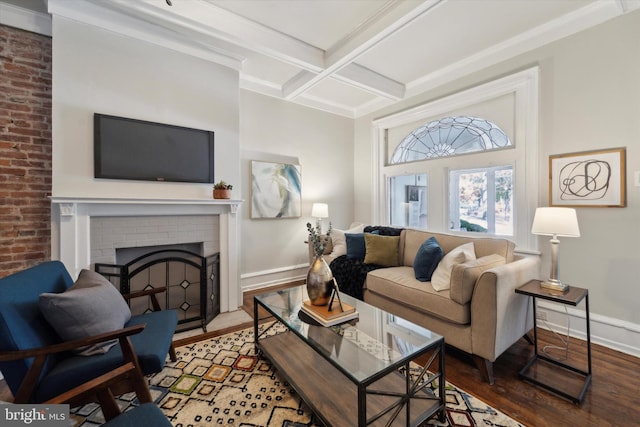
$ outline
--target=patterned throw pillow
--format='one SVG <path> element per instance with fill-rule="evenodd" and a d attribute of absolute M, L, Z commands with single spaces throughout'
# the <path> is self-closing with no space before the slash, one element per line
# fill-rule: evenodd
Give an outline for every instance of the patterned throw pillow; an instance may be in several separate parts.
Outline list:
<path fill-rule="evenodd" d="M 415 257 L 413 266 L 414 268 L 415 278 L 420 281 L 425 282 L 431 281 L 433 274 L 444 255 L 445 254 L 434 236 L 424 241 L 418 250 Z"/>

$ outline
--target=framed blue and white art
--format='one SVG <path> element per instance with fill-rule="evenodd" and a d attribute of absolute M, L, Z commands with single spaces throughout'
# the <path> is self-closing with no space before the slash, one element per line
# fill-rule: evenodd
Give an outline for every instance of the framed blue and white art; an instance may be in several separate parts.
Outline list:
<path fill-rule="evenodd" d="M 301 216 L 301 165 L 256 161 L 251 161 L 251 219 L 282 218 L 296 218 Z"/>

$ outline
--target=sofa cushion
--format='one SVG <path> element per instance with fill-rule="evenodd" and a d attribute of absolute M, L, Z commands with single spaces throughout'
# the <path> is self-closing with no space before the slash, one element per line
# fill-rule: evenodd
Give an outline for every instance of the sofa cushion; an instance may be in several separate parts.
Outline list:
<path fill-rule="evenodd" d="M 343 230 L 332 228 L 330 232 L 330 236 L 332 243 L 332 247 L 331 258 L 334 259 L 340 256 L 348 254 L 347 253 L 346 233 L 362 233 L 364 229 L 364 224 L 359 224 L 347 230 Z"/>
<path fill-rule="evenodd" d="M 121 329 L 131 317 L 130 309 L 121 294 L 108 280 L 98 273 L 86 269 L 81 271 L 77 280 L 70 288 L 61 293 L 42 293 L 39 298 L 39 306 L 44 316 L 62 339 L 66 341 L 85 338 L 103 333 Z M 87 356 L 106 352 L 117 342 L 113 340 L 108 342 L 88 346 L 80 350 L 79 354 Z"/>
<path fill-rule="evenodd" d="M 457 264 L 461 264 L 467 261 L 476 259 L 473 241 L 459 246 L 448 253 L 441 260 L 432 276 L 431 284 L 436 291 L 442 291 L 450 288 L 451 274 L 453 267 Z"/>
<path fill-rule="evenodd" d="M 444 254 L 443 250 L 438 243 L 436 238 L 432 236 L 429 239 L 425 240 L 418 250 L 414 262 L 413 266 L 416 279 L 423 282 L 426 282 L 431 280 L 432 275 Z"/>
<path fill-rule="evenodd" d="M 366 253 L 366 249 L 364 235 L 363 233 L 345 233 L 346 242 L 347 250 L 346 254 L 347 258 L 354 259 L 358 259 L 363 260 Z"/>
<path fill-rule="evenodd" d="M 448 321 L 463 325 L 470 323 L 470 304 L 459 304 L 449 298 L 449 291 L 436 292 L 429 282 L 421 282 L 414 278 L 413 267 L 399 266 L 388 268 L 383 268 L 372 271 L 367 274 L 365 285 L 367 291 L 382 295 L 404 306 L 409 307 L 417 311 L 444 319 Z"/>
<path fill-rule="evenodd" d="M 454 265 L 452 271 L 450 281 L 450 295 L 451 299 L 461 304 L 470 303 L 473 292 L 477 280 L 483 272 L 491 268 L 505 264 L 506 262 L 505 258 L 496 254 L 492 254 L 460 264 Z"/>
<path fill-rule="evenodd" d="M 366 252 L 364 260 L 364 264 L 373 264 L 388 267 L 398 266 L 399 262 L 398 245 L 399 247 L 399 236 L 393 236 L 377 235 L 370 233 L 364 233 Z"/>

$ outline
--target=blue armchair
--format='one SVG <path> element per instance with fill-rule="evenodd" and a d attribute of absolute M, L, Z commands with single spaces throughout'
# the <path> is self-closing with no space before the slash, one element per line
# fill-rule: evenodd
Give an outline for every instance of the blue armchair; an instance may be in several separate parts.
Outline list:
<path fill-rule="evenodd" d="M 132 317 L 121 329 L 86 338 L 65 342 L 45 318 L 39 306 L 40 295 L 44 293 L 62 293 L 74 284 L 72 279 L 63 264 L 57 261 L 50 261 L 0 279 L 0 368 L 14 396 L 15 403 L 42 403 L 129 363 L 136 369 L 128 373 L 127 381 L 111 386 L 112 391 L 118 394 L 131 391 L 132 386 L 141 402 L 150 402 L 151 398 L 144 375 L 159 372 L 164 366 L 168 353 L 175 362 L 176 358 L 172 343 L 177 321 L 177 313 L 172 310 L 155 311 Z M 104 353 L 88 356 L 79 355 L 71 350 L 110 340 L 117 340 L 117 344 Z M 146 291 L 139 294 L 155 299 L 155 291 Z M 74 401 L 75 404 L 86 402 Z"/>

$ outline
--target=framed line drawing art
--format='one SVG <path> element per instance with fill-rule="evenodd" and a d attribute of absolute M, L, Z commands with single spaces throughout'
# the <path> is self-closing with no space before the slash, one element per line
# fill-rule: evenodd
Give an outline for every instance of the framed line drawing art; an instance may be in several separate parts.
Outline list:
<path fill-rule="evenodd" d="M 599 150 L 553 155 L 549 156 L 549 168 L 550 178 L 549 182 L 550 206 L 581 207 L 626 207 L 626 148 L 614 148 L 612 149 Z"/>
<path fill-rule="evenodd" d="M 301 216 L 301 169 L 300 165 L 257 161 L 251 161 L 251 219 L 276 218 L 296 218 Z"/>

